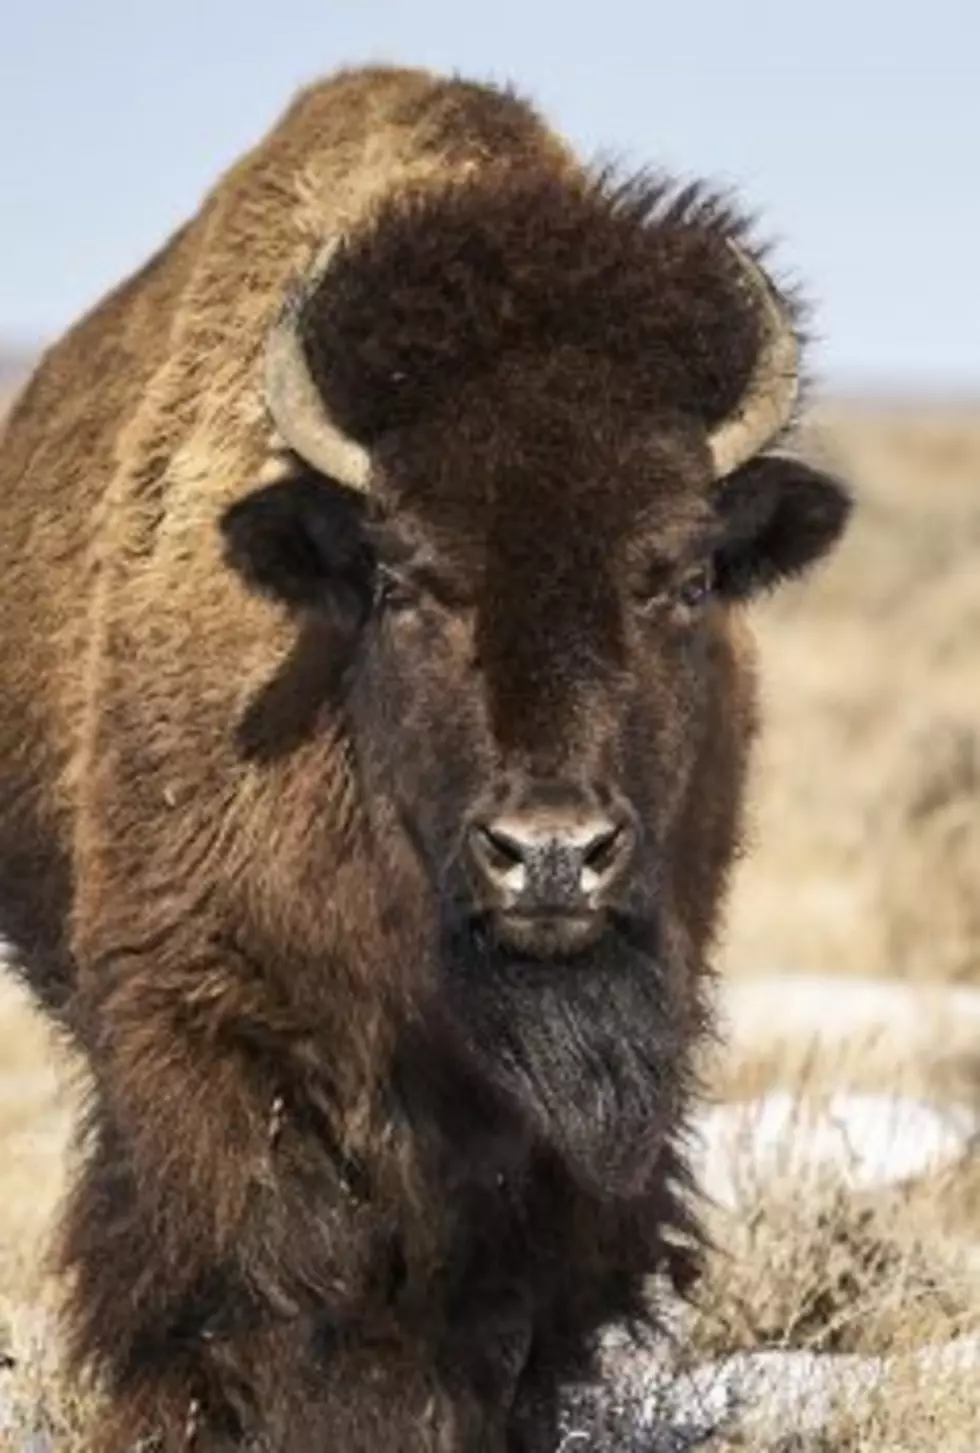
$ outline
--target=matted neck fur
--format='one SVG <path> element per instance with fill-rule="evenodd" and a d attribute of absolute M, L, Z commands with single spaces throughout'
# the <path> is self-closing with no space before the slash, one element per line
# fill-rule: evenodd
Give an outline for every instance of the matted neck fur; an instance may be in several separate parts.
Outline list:
<path fill-rule="evenodd" d="M 19 946 L 25 982 L 72 1035 L 91 1072 L 90 1136 L 59 1243 L 71 1286 L 66 1326 L 72 1365 L 101 1375 L 107 1395 L 94 1446 L 119 1453 L 143 1437 L 217 1453 L 256 1438 L 278 1453 L 342 1447 L 346 1453 L 542 1453 L 557 1446 L 560 1381 L 587 1367 L 591 1335 L 606 1318 L 645 1312 L 644 1280 L 660 1269 L 685 1282 L 697 1240 L 680 1150 L 694 1052 L 709 1023 L 705 993 L 755 722 L 753 667 L 742 602 L 816 561 L 841 533 L 849 506 L 840 484 L 769 447 L 791 421 L 799 309 L 767 282 L 741 216 L 703 188 L 590 173 L 522 100 L 507 92 L 408 70 L 348 71 L 307 91 L 162 251 L 51 348 L 11 416 L 0 449 L 0 600 L 8 645 L 0 665 L 0 928 Z"/>

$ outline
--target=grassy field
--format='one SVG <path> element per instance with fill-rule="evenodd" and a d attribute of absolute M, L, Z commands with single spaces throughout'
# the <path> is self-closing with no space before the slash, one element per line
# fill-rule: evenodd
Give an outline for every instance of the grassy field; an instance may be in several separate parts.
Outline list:
<path fill-rule="evenodd" d="M 824 410 L 813 433 L 857 482 L 860 502 L 849 537 L 830 563 L 805 585 L 785 591 L 755 612 L 761 646 L 766 732 L 757 760 L 752 849 L 737 883 L 724 966 L 735 974 L 767 967 L 970 978 L 980 963 L 980 898 L 973 889 L 980 867 L 980 684 L 975 662 L 980 629 L 980 407 L 926 411 L 851 406 Z"/>
<path fill-rule="evenodd" d="M 753 783 L 750 849 L 737 874 L 720 967 L 731 982 L 756 974 L 833 973 L 911 980 L 980 982 L 980 470 L 980 407 L 905 407 L 868 402 L 825 406 L 813 420 L 813 435 L 856 481 L 860 504 L 849 539 L 834 561 L 810 582 L 756 608 L 766 723 Z M 900 1354 L 980 1328 L 980 1271 L 966 1260 L 971 1236 L 980 1244 L 980 1178 L 975 1159 L 932 1180 L 877 1195 L 844 1196 L 833 1185 L 790 1178 L 769 1182 L 738 1215 L 715 1213 L 713 1229 L 719 1242 L 689 1340 L 700 1356 L 782 1345 L 835 1353 Z M 39 1254 L 62 1181 L 69 1092 L 59 1090 L 52 1047 L 10 988 L 0 993 L 0 1281 L 16 1339 L 29 1337 L 20 1308 L 47 1293 Z M 714 1056 L 707 1070 L 714 1095 L 738 1099 L 776 1082 L 902 1088 L 980 1102 L 980 1044 L 962 1034 L 953 1055 L 947 1035 L 937 1027 L 935 1046 L 920 1033 L 914 1053 L 885 1041 L 872 1052 L 813 1058 L 803 1047 L 740 1045 Z M 915 1448 L 971 1453 L 980 1445 L 980 1377 L 922 1372 L 900 1359 L 874 1404 L 840 1408 L 830 1431 L 792 1442 L 786 1434 L 728 1446 L 875 1453 Z"/>
<path fill-rule="evenodd" d="M 720 967 L 729 978 L 805 972 L 980 983 L 980 406 L 925 409 L 855 403 L 824 408 L 813 422 L 813 440 L 856 481 L 859 505 L 847 543 L 816 577 L 757 608 L 766 730 L 756 758 L 750 850 L 737 873 Z M 712 1264 L 700 1340 L 713 1351 L 781 1345 L 887 1355 L 980 1328 L 980 1270 L 968 1247 L 980 1244 L 980 1166 L 974 1161 L 898 1192 L 847 1198 L 833 1186 L 767 1183 L 753 1208 L 714 1227 L 723 1251 Z M 900 1037 L 816 1058 L 772 1033 L 768 1045 L 742 1045 L 715 1058 L 711 1077 L 717 1094 L 738 1097 L 777 1083 L 901 1090 L 980 1104 L 980 1039 L 937 1022 L 934 1043 L 924 1031 L 910 1053 Z M 842 1408 L 827 1436 L 798 1446 L 840 1453 L 909 1449 L 976 1450 L 980 1445 L 980 1376 L 926 1375 L 899 1361 L 872 1407 Z"/>

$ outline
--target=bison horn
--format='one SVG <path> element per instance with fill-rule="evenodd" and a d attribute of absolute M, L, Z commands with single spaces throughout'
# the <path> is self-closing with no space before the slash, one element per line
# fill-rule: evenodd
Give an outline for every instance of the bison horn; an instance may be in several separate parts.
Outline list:
<path fill-rule="evenodd" d="M 275 425 L 288 447 L 315 469 L 349 488 L 362 492 L 368 490 L 371 468 L 370 457 L 362 446 L 342 432 L 332 420 L 310 371 L 300 332 L 301 316 L 312 292 L 322 278 L 329 259 L 335 248 L 335 243 L 323 252 L 303 285 L 287 302 L 269 335 L 266 347 L 264 380 L 266 403 Z"/>
<path fill-rule="evenodd" d="M 722 479 L 757 454 L 777 435 L 790 419 L 798 390 L 798 343 L 795 333 L 770 281 L 759 265 L 739 247 L 729 241 L 730 247 L 741 265 L 744 282 L 755 296 L 760 310 L 761 338 L 757 362 L 737 408 L 712 431 L 709 442 L 716 478 Z"/>

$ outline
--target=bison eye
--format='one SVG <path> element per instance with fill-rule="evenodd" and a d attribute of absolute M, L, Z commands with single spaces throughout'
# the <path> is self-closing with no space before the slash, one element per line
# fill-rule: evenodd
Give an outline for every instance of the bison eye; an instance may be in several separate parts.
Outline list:
<path fill-rule="evenodd" d="M 713 585 L 713 567 L 711 563 L 706 562 L 686 574 L 678 583 L 672 595 L 677 604 L 689 610 L 697 609 L 706 603 L 711 594 Z"/>
<path fill-rule="evenodd" d="M 640 600 L 641 613 L 648 616 L 658 616 L 674 611 L 687 618 L 706 604 L 712 593 L 714 581 L 713 565 L 709 562 L 703 562 L 672 581 L 661 581 L 656 588 L 645 591 Z"/>
<path fill-rule="evenodd" d="M 378 563 L 375 574 L 375 602 L 379 609 L 391 612 L 403 612 L 415 608 L 419 601 L 419 591 L 413 582 L 406 576 L 387 566 Z"/>

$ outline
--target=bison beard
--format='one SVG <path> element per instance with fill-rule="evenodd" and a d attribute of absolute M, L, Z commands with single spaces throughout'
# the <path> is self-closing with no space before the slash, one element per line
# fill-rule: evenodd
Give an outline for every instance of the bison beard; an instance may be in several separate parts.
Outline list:
<path fill-rule="evenodd" d="M 477 932 L 457 932 L 452 936 L 446 997 L 462 1040 L 488 1082 L 498 1088 L 524 1118 L 534 1139 L 555 1154 L 567 1171 L 587 1192 L 627 1198 L 645 1193 L 670 1131 L 676 1126 L 683 1099 L 685 1068 L 691 1039 L 689 1015 L 673 986 L 679 978 L 646 946 L 621 932 L 609 935 L 586 954 L 562 963 L 514 959 Z"/>

